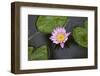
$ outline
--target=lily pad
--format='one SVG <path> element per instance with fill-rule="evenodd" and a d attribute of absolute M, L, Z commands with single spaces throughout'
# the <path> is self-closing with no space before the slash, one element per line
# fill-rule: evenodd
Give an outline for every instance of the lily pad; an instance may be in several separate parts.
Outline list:
<path fill-rule="evenodd" d="M 39 16 L 36 24 L 39 31 L 42 32 L 47 33 L 51 33 L 55 27 L 56 28 L 58 26 L 62 26 L 63 27 L 67 20 L 67 17 L 65 16 Z"/>
<path fill-rule="evenodd" d="M 28 47 L 28 60 L 31 60 L 31 55 L 34 48 L 32 47 Z"/>
<path fill-rule="evenodd" d="M 77 27 L 73 29 L 73 37 L 74 39 L 79 45 L 83 47 L 87 47 L 88 45 L 88 39 L 87 35 L 88 37 L 86 28 L 78 27 Z"/>
<path fill-rule="evenodd" d="M 33 49 L 29 47 L 28 49 L 29 53 L 28 56 L 29 54 L 29 60 L 47 60 L 48 58 L 47 46 L 43 45 L 45 46 L 42 46 L 38 48 L 33 48 Z"/>
<path fill-rule="evenodd" d="M 88 21 L 85 21 L 84 26 L 85 29 L 88 30 Z"/>

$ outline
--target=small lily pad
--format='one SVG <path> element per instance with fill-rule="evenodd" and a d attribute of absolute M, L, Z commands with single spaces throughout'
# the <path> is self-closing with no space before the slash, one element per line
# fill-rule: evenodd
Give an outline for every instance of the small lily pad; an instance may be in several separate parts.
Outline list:
<path fill-rule="evenodd" d="M 88 45 L 88 39 L 87 35 L 88 37 L 86 28 L 78 27 L 77 27 L 73 29 L 73 35 L 74 39 L 79 45 L 83 47 L 87 47 Z"/>
<path fill-rule="evenodd" d="M 39 31 L 42 32 L 47 33 L 51 33 L 55 27 L 56 28 L 58 26 L 64 26 L 64 25 L 67 21 L 67 17 L 65 16 L 39 16 L 36 24 Z"/>
<path fill-rule="evenodd" d="M 47 46 L 43 45 L 45 46 L 42 46 L 38 48 L 33 48 L 33 51 L 29 46 L 29 51 L 28 49 L 29 53 L 29 60 L 47 60 L 48 58 Z"/>

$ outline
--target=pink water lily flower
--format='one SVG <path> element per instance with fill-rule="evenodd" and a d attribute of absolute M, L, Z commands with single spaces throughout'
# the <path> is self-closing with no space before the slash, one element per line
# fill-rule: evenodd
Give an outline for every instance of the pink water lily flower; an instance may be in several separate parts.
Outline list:
<path fill-rule="evenodd" d="M 61 48 L 64 48 L 64 43 L 68 40 L 68 36 L 72 33 L 70 32 L 66 32 L 65 28 L 63 27 L 58 27 L 54 29 L 52 33 L 52 36 L 50 38 L 51 41 L 53 41 L 53 43 L 58 44 L 60 44 Z"/>

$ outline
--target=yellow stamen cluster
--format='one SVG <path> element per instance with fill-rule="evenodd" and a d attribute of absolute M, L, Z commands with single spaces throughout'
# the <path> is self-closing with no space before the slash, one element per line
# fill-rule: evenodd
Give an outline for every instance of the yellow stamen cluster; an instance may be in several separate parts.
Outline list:
<path fill-rule="evenodd" d="M 56 37 L 57 41 L 59 42 L 63 42 L 65 38 L 64 34 L 58 34 Z"/>

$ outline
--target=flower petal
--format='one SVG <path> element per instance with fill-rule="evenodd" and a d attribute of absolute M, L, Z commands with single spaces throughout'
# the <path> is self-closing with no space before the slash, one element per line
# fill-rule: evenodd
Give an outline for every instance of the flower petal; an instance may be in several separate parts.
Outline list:
<path fill-rule="evenodd" d="M 62 41 L 65 43 L 68 39 L 68 37 L 64 39 L 66 40 Z"/>
<path fill-rule="evenodd" d="M 53 40 L 51 41 L 57 40 L 53 37 L 55 36 L 51 36 L 49 39 Z"/>
<path fill-rule="evenodd" d="M 54 39 L 53 43 L 58 44 L 60 44 L 55 40 Z"/>
<path fill-rule="evenodd" d="M 68 32 L 67 35 L 68 36 L 72 33 L 70 32 Z"/>
<path fill-rule="evenodd" d="M 60 43 L 61 48 L 64 48 L 64 43 Z"/>
<path fill-rule="evenodd" d="M 52 37 L 53 35 L 55 38 L 58 33 L 56 32 L 57 33 L 53 32 L 52 33 Z"/>

